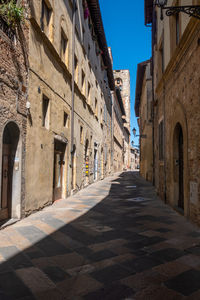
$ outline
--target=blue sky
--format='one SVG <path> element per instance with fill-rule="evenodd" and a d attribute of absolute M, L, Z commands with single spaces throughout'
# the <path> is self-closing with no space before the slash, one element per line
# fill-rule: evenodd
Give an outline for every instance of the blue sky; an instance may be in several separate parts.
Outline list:
<path fill-rule="evenodd" d="M 113 59 L 113 69 L 129 69 L 131 78 L 131 135 L 132 133 L 132 128 L 137 127 L 137 134 L 140 134 L 138 129 L 134 111 L 135 92 L 137 64 L 150 58 L 151 56 L 151 29 L 144 26 L 144 1 L 126 0 L 99 0 L 108 47 L 109 45 L 112 49 Z M 138 139 L 134 139 L 135 144 L 138 144 Z M 133 134 L 131 137 L 131 142 L 133 139 Z"/>

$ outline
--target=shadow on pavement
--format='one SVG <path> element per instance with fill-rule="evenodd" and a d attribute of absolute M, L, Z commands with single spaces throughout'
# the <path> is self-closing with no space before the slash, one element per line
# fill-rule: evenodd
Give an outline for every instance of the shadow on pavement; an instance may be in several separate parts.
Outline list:
<path fill-rule="evenodd" d="M 112 181 L 108 195 L 84 214 L 66 225 L 66 214 L 70 211 L 63 207 L 55 206 L 55 212 L 51 209 L 31 216 L 24 221 L 18 223 L 0 232 L 1 237 L 16 235 L 16 239 L 21 237 L 21 244 L 26 240 L 32 245 L 21 252 L 19 248 L 20 240 L 15 244 L 9 243 L 0 248 L 0 257 L 2 262 L 0 266 L 0 299 L 68 299 L 73 300 L 84 299 L 88 300 L 109 299 L 133 299 L 138 287 L 137 279 L 134 275 L 144 272 L 185 255 L 184 251 L 177 249 L 158 255 L 153 247 L 166 241 L 167 233 L 172 232 L 171 227 L 174 223 L 170 209 L 157 202 L 154 190 L 150 184 L 141 179 L 137 172 L 124 172 Z M 78 213 L 81 209 L 81 205 L 91 207 L 98 195 L 104 194 L 109 185 L 109 181 L 102 181 L 98 185 L 92 186 L 79 194 L 75 195 L 74 199 L 81 199 Z M 176 296 L 176 288 L 170 287 L 169 278 L 164 275 L 157 279 L 157 283 L 163 293 L 169 292 Z M 158 214 L 152 214 L 151 210 L 161 209 L 160 204 L 162 208 L 162 217 Z M 44 230 L 52 227 L 56 230 L 48 235 Z M 166 281 L 170 290 L 161 283 Z M 154 234 L 145 234 L 150 230 L 154 230 Z M 72 213 L 76 213 L 76 209 L 71 208 Z M 190 293 L 199 289 L 194 287 Z"/>

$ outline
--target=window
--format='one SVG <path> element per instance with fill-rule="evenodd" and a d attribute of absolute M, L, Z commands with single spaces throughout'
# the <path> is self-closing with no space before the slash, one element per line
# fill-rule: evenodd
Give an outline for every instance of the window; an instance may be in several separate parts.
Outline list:
<path fill-rule="evenodd" d="M 98 103 L 96 97 L 95 100 L 95 115 L 98 119 Z"/>
<path fill-rule="evenodd" d="M 90 72 L 91 72 L 92 68 L 91 69 L 91 65 L 92 64 L 88 63 Z"/>
<path fill-rule="evenodd" d="M 105 69 L 102 57 L 101 57 L 100 61 L 101 59 L 101 70 L 103 71 Z"/>
<path fill-rule="evenodd" d="M 68 124 L 69 120 L 68 122 L 69 118 L 69 117 L 67 113 L 65 112 L 64 111 L 63 125 L 65 128 L 68 128 Z"/>
<path fill-rule="evenodd" d="M 103 122 L 103 111 L 101 107 L 100 114 L 100 121 L 102 125 Z"/>
<path fill-rule="evenodd" d="M 75 75 L 74 73 L 75 76 L 75 80 L 77 84 L 78 82 L 78 60 L 76 56 L 75 55 L 74 62 L 74 67 Z"/>
<path fill-rule="evenodd" d="M 43 0 L 42 3 L 42 20 L 41 25 L 42 29 L 49 38 L 50 35 L 50 22 L 52 13 L 52 9 L 46 4 L 45 0 Z"/>
<path fill-rule="evenodd" d="M 164 56 L 163 45 L 163 41 L 162 41 L 159 48 L 158 55 L 158 80 L 160 80 L 162 76 L 162 75 L 164 72 Z"/>
<path fill-rule="evenodd" d="M 163 119 L 159 124 L 159 160 L 163 160 L 164 158 L 164 124 Z"/>
<path fill-rule="evenodd" d="M 80 126 L 80 142 L 82 145 L 83 141 L 83 128 L 84 127 Z"/>
<path fill-rule="evenodd" d="M 88 57 L 90 53 L 91 48 L 89 43 L 88 45 Z"/>
<path fill-rule="evenodd" d="M 180 29 L 181 22 L 179 13 L 176 14 L 171 16 L 170 19 L 169 23 L 170 27 L 170 46 L 171 56 L 172 56 L 180 40 L 181 28 Z M 178 1 L 176 5 L 178 6 Z"/>
<path fill-rule="evenodd" d="M 85 74 L 83 70 L 82 71 L 82 80 L 81 81 L 82 93 L 85 94 Z"/>
<path fill-rule="evenodd" d="M 88 83 L 88 102 L 90 105 L 90 98 L 91 86 L 89 82 Z"/>
<path fill-rule="evenodd" d="M 42 126 L 48 129 L 49 129 L 49 99 L 44 95 L 43 94 L 42 107 Z"/>
<path fill-rule="evenodd" d="M 61 52 L 60 50 L 61 59 L 65 62 L 66 62 L 67 48 L 68 44 L 68 40 L 65 34 L 64 33 L 64 32 L 61 28 Z"/>
<path fill-rule="evenodd" d="M 179 20 L 179 14 L 178 12 L 175 16 L 176 26 L 176 45 L 178 45 L 180 38 L 180 27 L 179 23 L 180 25 Z"/>

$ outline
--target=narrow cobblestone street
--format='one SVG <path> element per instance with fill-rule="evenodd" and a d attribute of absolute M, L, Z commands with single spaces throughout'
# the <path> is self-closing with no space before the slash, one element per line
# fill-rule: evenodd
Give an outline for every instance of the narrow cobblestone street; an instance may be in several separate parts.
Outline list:
<path fill-rule="evenodd" d="M 86 188 L 70 198 L 54 203 L 54 205 L 34 214 L 23 220 L 0 231 L 0 299 L 49 299 L 92 300 L 145 299 L 154 300 L 175 299 L 200 299 L 200 230 L 158 199 L 152 186 L 141 178 L 137 172 L 124 172 L 105 179 Z"/>

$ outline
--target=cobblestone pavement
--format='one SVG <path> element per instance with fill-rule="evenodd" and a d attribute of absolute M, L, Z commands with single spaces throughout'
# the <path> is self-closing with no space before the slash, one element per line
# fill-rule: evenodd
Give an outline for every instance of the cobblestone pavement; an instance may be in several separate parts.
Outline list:
<path fill-rule="evenodd" d="M 151 300 L 180 299 L 200 299 L 200 230 L 170 208 L 162 203 L 156 196 L 153 188 L 140 177 L 138 173 L 130 172 L 118 174 L 96 183 L 79 192 L 74 196 L 57 202 L 52 206 L 0 231 L 0 299 L 34 299 L 55 300 L 59 299 L 76 300 L 133 300 L 147 299 Z"/>

